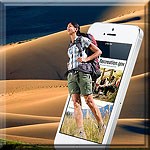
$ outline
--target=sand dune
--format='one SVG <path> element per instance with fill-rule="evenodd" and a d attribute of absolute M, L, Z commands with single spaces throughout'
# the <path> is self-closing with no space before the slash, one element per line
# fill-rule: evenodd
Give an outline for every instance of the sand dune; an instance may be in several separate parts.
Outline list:
<path fill-rule="evenodd" d="M 6 67 L 7 65 L 6 75 L 7 79 L 62 79 L 64 78 L 64 74 L 66 70 L 67 55 L 66 54 L 67 45 L 63 43 L 68 43 L 69 41 L 68 34 L 67 36 L 66 30 L 62 32 L 58 33 L 44 37 L 25 43 L 19 45 L 15 47 L 7 49 L 6 52 Z M 58 57 L 59 61 L 57 59 Z"/>
<path fill-rule="evenodd" d="M 0 118 L 3 117 L 7 118 L 6 119 L 6 124 L 5 128 L 15 127 L 19 126 L 32 125 L 36 124 L 49 123 L 59 122 L 60 121 L 60 117 L 48 117 L 44 116 L 28 115 L 21 114 L 5 113 L 0 113 Z"/>
<path fill-rule="evenodd" d="M 69 38 L 66 31 L 62 31 L 57 33 L 46 36 L 30 41 L 23 43 L 11 48 L 6 48 L 2 51 L 0 53 L 2 56 L 2 53 L 6 52 L 6 78 L 9 79 L 64 79 L 64 74 L 66 70 L 67 55 L 66 52 L 68 46 L 69 40 Z M 124 15 L 119 17 L 119 16 L 115 17 L 114 19 L 108 19 L 108 22 L 121 22 L 129 24 L 131 23 L 140 26 L 144 31 L 144 11 L 140 9 L 139 11 L 131 12 L 128 14 L 123 13 Z M 133 75 L 137 75 L 143 73 L 144 73 L 144 62 L 143 60 L 145 55 L 144 50 L 144 41 L 134 70 L 134 71 Z M 82 25 L 81 30 L 86 33 L 90 25 L 85 25 L 87 26 L 83 26 Z M 140 18 L 138 20 L 138 22 L 136 18 Z M 145 59 L 148 60 L 147 56 Z M 117 11 L 121 11 L 120 9 Z M 58 57 L 59 61 L 57 59 Z M 109 18 L 109 14 L 108 17 Z"/>
<path fill-rule="evenodd" d="M 24 126 L 18 127 L 13 127 L 4 129 L 0 129 L 1 130 L 5 130 L 6 134 L 11 135 L 24 136 L 26 137 L 41 138 L 54 139 L 57 129 L 59 123 L 57 122 L 58 123 L 53 123 L 37 124 Z"/>
<path fill-rule="evenodd" d="M 122 145 L 125 147 L 134 146 L 138 146 L 146 144 L 145 141 L 145 137 L 148 135 L 146 134 L 145 133 L 145 129 L 146 129 L 148 129 L 148 126 L 145 128 L 145 122 L 149 123 L 148 122 L 148 120 L 140 119 L 136 119 L 132 118 L 130 119 L 119 119 L 117 125 L 111 144 L 112 147 L 118 146 L 118 143 L 121 147 Z M 20 141 L 22 142 L 34 144 L 53 144 L 54 136 L 55 136 L 58 124 L 59 123 L 47 123 L 49 124 L 44 124 L 36 125 L 26 126 L 11 128 L 6 129 L 6 138 L 10 140 Z"/>
<path fill-rule="evenodd" d="M 56 89 L 44 90 L 36 90 L 32 91 L 32 93 L 27 92 L 27 94 L 24 93 L 24 94 L 19 93 L 19 94 L 12 96 L 12 98 L 8 98 L 8 100 L 6 99 L 6 112 L 11 113 L 26 114 L 30 115 L 49 116 L 53 116 L 57 117 L 61 116 L 63 107 L 67 97 L 67 93 L 68 89 L 66 88 L 62 89 L 58 89 L 54 88 Z M 10 99 L 10 103 L 9 100 Z M 8 105 L 7 102 L 8 101 Z"/>
<path fill-rule="evenodd" d="M 51 144 L 54 139 L 58 124 L 66 99 L 67 93 L 67 89 L 63 88 L 50 88 L 52 89 L 46 88 L 41 89 L 37 89 L 21 92 L 15 93 L 11 95 L 7 95 L 8 98 L 6 104 L 7 111 L 6 116 L 6 135 L 8 135 L 9 139 L 15 139 L 17 140 L 16 136 L 21 136 L 20 140 L 26 141 L 23 137 L 36 138 L 51 139 Z M 130 128 L 128 132 L 128 128 L 124 129 L 122 126 L 117 124 L 117 130 L 115 134 L 113 144 L 122 143 L 124 144 L 129 142 L 134 144 L 135 140 L 135 133 L 131 131 L 132 127 L 138 128 L 138 123 L 137 125 L 135 120 L 135 123 L 132 118 L 140 118 L 144 118 L 144 113 L 145 109 L 144 104 L 144 95 L 145 95 L 143 90 L 144 86 L 144 76 L 148 77 L 150 74 L 144 74 L 136 76 L 131 78 L 131 81 L 129 86 L 129 90 L 124 103 L 120 118 L 130 118 L 131 119 L 125 119 L 125 123 L 122 119 L 122 124 L 130 124 Z M 120 137 L 123 133 L 126 136 L 131 136 L 131 142 L 128 140 L 124 142 L 124 137 Z M 140 143 L 143 142 L 143 138 L 144 134 L 140 134 L 136 140 L 140 140 Z M 24 97 L 24 103 L 20 102 L 23 95 Z M 34 82 L 38 83 L 37 81 L 33 81 L 29 83 L 32 85 Z M 5 129 L 1 129 L 0 132 L 5 131 Z M 55 95 L 56 90 L 59 96 Z M 38 97 L 37 102 L 35 98 L 35 97 Z M 10 82 L 6 82 L 7 86 Z M 19 84 L 16 84 L 16 88 Z M 43 96 L 39 96 L 39 92 L 41 95 Z M 51 98 L 50 95 L 54 95 Z M 59 104 L 59 108 L 54 106 L 58 106 Z M 59 117 L 53 117 L 57 115 Z M 140 88 L 135 88 L 135 86 Z M 119 138 L 117 137 L 119 133 Z M 142 125 L 143 119 L 141 123 Z M 47 143 L 47 139 L 45 142 Z M 64 90 L 66 93 L 65 95 Z M 136 120 L 142 120 L 138 119 Z"/>
<path fill-rule="evenodd" d="M 129 24 L 133 22 L 134 23 L 145 23 L 143 22 L 144 20 L 144 13 L 145 13 L 143 9 L 141 10 L 131 12 L 128 14 L 127 14 L 117 17 L 110 19 L 109 19 L 106 21 L 103 22 L 119 23 L 125 23 L 129 22 Z"/>
<path fill-rule="evenodd" d="M 24 92 L 16 93 L 12 95 L 6 96 L 6 109 L 7 113 L 23 114 L 34 115 L 54 117 L 60 117 L 63 110 L 64 105 L 66 101 L 68 90 L 67 88 L 46 88 L 44 89 L 37 89 Z M 148 74 L 132 77 L 129 86 L 121 114 L 121 118 L 127 118 L 125 117 L 132 118 L 143 118 L 145 114 L 145 93 L 144 89 L 145 83 L 146 82 L 144 77 L 147 77 L 147 81 L 149 76 Z M 28 84 L 28 86 L 32 86 L 33 82 L 30 83 L 32 84 Z M 38 85 L 38 81 L 33 81 L 36 82 Z M 133 110 L 133 107 L 130 106 L 135 106 Z M 9 87 L 9 82 L 7 84 Z M 135 86 L 137 87 L 139 88 L 135 88 Z M 17 84 L 16 87 L 17 89 Z"/>
<path fill-rule="evenodd" d="M 135 6 L 131 5 L 123 6 L 120 5 L 119 7 L 115 6 L 117 7 L 114 7 L 113 12 L 111 9 L 107 11 L 108 16 L 106 17 L 104 21 L 116 19 L 119 21 L 122 20 L 127 20 L 126 22 L 129 21 L 127 22 L 132 22 L 132 18 L 130 21 L 129 19 L 132 17 L 130 16 L 137 17 L 137 15 L 136 15 L 137 13 L 139 18 L 141 15 L 141 13 L 140 12 L 144 10 L 144 4 L 143 6 L 141 5 L 137 6 L 139 5 Z"/>
<path fill-rule="evenodd" d="M 36 89 L 40 89 L 47 88 L 47 89 L 52 88 L 56 88 L 67 87 L 67 81 L 63 80 L 58 80 L 60 81 L 56 80 L 7 80 L 5 81 L 0 81 L 0 83 L 5 84 L 5 94 L 8 95 L 13 95 L 15 93 L 27 91 Z"/>

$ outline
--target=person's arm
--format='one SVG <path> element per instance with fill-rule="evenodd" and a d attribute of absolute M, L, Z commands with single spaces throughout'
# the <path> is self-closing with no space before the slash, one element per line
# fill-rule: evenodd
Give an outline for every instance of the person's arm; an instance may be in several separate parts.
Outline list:
<path fill-rule="evenodd" d="M 89 47 L 91 50 L 92 51 L 94 52 L 91 56 L 87 57 L 86 62 L 89 61 L 93 60 L 94 59 L 102 54 L 102 51 L 96 46 L 92 43 L 91 43 Z"/>
<path fill-rule="evenodd" d="M 102 51 L 96 46 L 92 43 L 89 45 L 89 47 L 91 50 L 91 51 L 95 52 L 93 54 L 86 58 L 80 57 L 77 59 L 79 62 L 86 62 L 90 61 L 94 59 L 102 54 Z"/>

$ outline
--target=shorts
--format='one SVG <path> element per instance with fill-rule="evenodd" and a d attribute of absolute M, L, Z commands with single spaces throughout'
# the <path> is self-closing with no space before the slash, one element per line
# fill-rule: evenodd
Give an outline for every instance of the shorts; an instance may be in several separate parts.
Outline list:
<path fill-rule="evenodd" d="M 88 95 L 92 94 L 92 79 L 90 74 L 87 74 L 82 72 L 79 72 L 75 73 L 69 73 L 67 77 L 68 81 L 68 85 L 69 93 L 72 94 L 77 94 Z"/>

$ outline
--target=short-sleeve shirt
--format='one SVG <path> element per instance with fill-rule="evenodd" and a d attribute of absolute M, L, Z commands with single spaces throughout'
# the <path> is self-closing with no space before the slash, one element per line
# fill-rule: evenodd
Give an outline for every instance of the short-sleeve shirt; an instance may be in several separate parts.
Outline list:
<path fill-rule="evenodd" d="M 81 39 L 81 48 L 82 52 L 80 51 L 76 44 L 74 44 L 70 43 L 68 50 L 69 63 L 68 64 L 68 70 L 74 69 L 78 67 L 79 63 L 80 65 L 81 63 L 77 61 L 77 58 L 81 56 L 81 54 L 84 59 L 85 57 L 86 59 L 87 55 L 85 51 L 87 47 L 88 48 L 91 43 L 91 42 L 92 41 L 87 38 L 82 36 Z M 80 36 L 76 36 L 75 40 L 78 40 L 76 39 Z"/>

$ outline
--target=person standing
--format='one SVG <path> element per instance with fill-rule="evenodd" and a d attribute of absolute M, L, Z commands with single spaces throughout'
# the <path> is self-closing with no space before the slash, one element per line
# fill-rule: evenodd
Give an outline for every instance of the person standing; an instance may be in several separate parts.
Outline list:
<path fill-rule="evenodd" d="M 71 41 L 70 42 L 68 50 L 68 55 L 69 59 L 68 66 L 68 73 L 67 77 L 68 83 L 68 89 L 73 101 L 74 105 L 74 114 L 77 126 L 76 135 L 77 136 L 81 137 L 86 139 L 86 135 L 84 130 L 82 108 L 81 99 L 80 95 L 81 96 L 82 94 L 87 104 L 91 110 L 97 121 L 97 126 L 100 132 L 101 131 L 103 127 L 105 129 L 106 127 L 104 123 L 99 109 L 95 103 L 94 104 L 92 89 L 92 79 L 90 74 L 85 73 L 78 71 L 78 65 L 82 63 L 87 62 L 94 59 L 102 54 L 102 51 L 96 46 L 87 38 L 82 36 L 82 34 L 80 31 L 80 27 L 77 23 L 71 22 L 67 25 L 67 31 Z M 82 58 L 80 56 L 81 51 L 78 48 L 75 41 L 77 40 L 80 35 L 81 38 L 82 54 Z M 85 51 L 88 47 L 94 52 L 93 54 L 87 57 Z"/>

